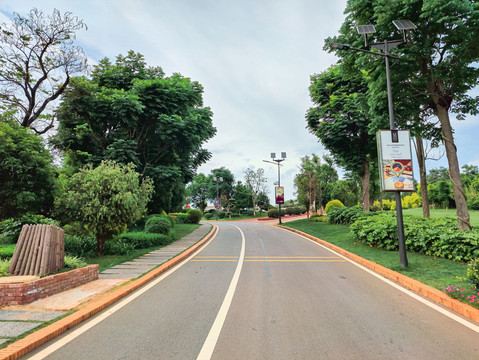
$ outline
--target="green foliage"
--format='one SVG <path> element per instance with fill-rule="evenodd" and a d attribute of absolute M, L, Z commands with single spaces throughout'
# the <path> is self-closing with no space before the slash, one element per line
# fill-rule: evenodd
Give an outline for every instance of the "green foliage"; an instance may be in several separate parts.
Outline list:
<path fill-rule="evenodd" d="M 180 224 L 189 224 L 190 222 L 190 220 L 188 214 L 184 213 L 170 213 L 169 216 L 174 218 L 177 223 Z"/>
<path fill-rule="evenodd" d="M 479 257 L 478 259 L 472 260 L 468 265 L 467 274 L 466 272 L 467 279 L 477 288 L 475 289 L 479 289 Z"/>
<path fill-rule="evenodd" d="M 268 210 L 268 217 L 271 218 L 279 218 L 279 210 L 274 208 L 272 208 Z"/>
<path fill-rule="evenodd" d="M 353 207 L 336 207 L 331 209 L 327 214 L 328 221 L 332 224 L 337 224 L 348 225 L 352 223 L 358 219 L 367 216 L 371 213 L 364 212 L 362 208 L 358 206 Z"/>
<path fill-rule="evenodd" d="M 0 122 L 0 220 L 28 213 L 41 213 L 45 215 L 49 213 L 53 206 L 53 195 L 55 187 L 55 171 L 51 164 L 53 159 L 48 150 L 44 147 L 41 137 L 13 122 Z"/>
<path fill-rule="evenodd" d="M 11 259 L 11 258 L 7 259 L 0 259 L 0 277 L 4 276 L 8 276 L 8 269 L 10 265 Z"/>
<path fill-rule="evenodd" d="M 32 225 L 39 224 L 49 224 L 59 226 L 58 221 L 48 218 L 47 218 L 42 215 L 29 214 L 25 214 L 18 217 L 6 219 L 0 222 L 0 244 L 16 243 L 21 232 L 23 225 L 28 224 Z"/>
<path fill-rule="evenodd" d="M 65 234 L 64 240 L 65 252 L 67 255 L 83 258 L 90 258 L 94 257 L 97 253 L 97 246 L 96 239 L 89 235 L 85 235 Z"/>
<path fill-rule="evenodd" d="M 327 223 L 328 221 L 328 217 L 323 215 L 315 214 L 313 214 L 310 218 L 311 221 L 316 222 Z"/>
<path fill-rule="evenodd" d="M 85 261 L 78 257 L 74 256 L 70 256 L 66 255 L 64 259 L 65 261 L 65 269 L 70 270 L 71 270 L 84 267 L 88 265 L 87 264 Z"/>
<path fill-rule="evenodd" d="M 456 227 L 456 222 L 451 218 L 430 218 L 426 219 L 418 216 L 408 215 L 404 215 L 404 221 L 405 241 L 407 250 L 423 254 L 446 258 L 456 261 L 469 261 L 479 257 L 479 230 L 467 231 L 458 231 Z M 394 251 L 398 249 L 397 220 L 394 212 L 378 213 L 376 216 L 361 218 L 350 225 L 351 230 L 359 241 L 365 242 L 371 246 L 383 248 Z"/>
<path fill-rule="evenodd" d="M 206 220 L 211 220 L 213 218 L 214 214 L 209 212 L 204 215 L 204 216 Z"/>
<path fill-rule="evenodd" d="M 210 158 L 210 153 L 201 146 L 214 135 L 216 131 L 212 124 L 212 111 L 203 105 L 203 87 L 198 83 L 177 73 L 166 78 L 161 68 L 148 68 L 142 55 L 131 51 L 125 56 L 118 56 L 114 64 L 104 58 L 93 70 L 91 79 L 81 78 L 73 78 L 63 97 L 58 113 L 59 129 L 54 142 L 57 148 L 67 152 L 69 160 L 75 168 L 85 164 L 99 165 L 102 160 L 109 159 L 123 164 L 132 163 L 142 169 L 142 176 L 151 178 L 154 183 L 153 201 L 149 205 L 149 212 L 157 212 L 161 209 L 171 210 L 183 204 L 185 193 L 185 184 L 191 182 L 198 167 Z"/>
<path fill-rule="evenodd" d="M 328 214 L 331 209 L 339 207 L 344 207 L 344 204 L 339 200 L 335 200 L 337 199 L 329 201 L 326 205 L 325 208 L 326 215 L 327 214 Z"/>
<path fill-rule="evenodd" d="M 62 190 L 62 194 L 58 199 L 57 206 L 65 212 L 70 212 L 73 218 L 81 223 L 92 233 L 96 236 L 97 244 L 97 254 L 101 256 L 105 241 L 111 236 L 125 230 L 127 225 L 131 224 L 143 216 L 146 210 L 146 206 L 151 197 L 153 187 L 150 179 L 145 179 L 140 185 L 139 174 L 135 172 L 133 164 L 125 165 L 117 164 L 111 161 L 105 161 L 95 168 L 91 166 L 83 168 L 69 179 Z"/>
<path fill-rule="evenodd" d="M 402 201 L 402 206 L 404 209 L 415 208 L 419 207 L 422 205 L 422 201 L 421 196 L 417 193 L 413 193 L 410 195 L 406 196 L 402 198 L 401 203 Z"/>
<path fill-rule="evenodd" d="M 147 233 L 151 233 L 162 234 L 166 235 L 170 232 L 171 228 L 171 224 L 170 221 L 167 216 L 152 216 L 154 217 L 149 217 L 145 225 L 145 232 Z"/>
<path fill-rule="evenodd" d="M 189 221 L 191 224 L 198 224 L 202 218 L 203 216 L 203 212 L 200 210 L 196 209 L 192 209 L 188 211 L 188 215 Z"/>
<path fill-rule="evenodd" d="M 166 245 L 175 240 L 175 230 L 170 230 L 169 234 L 149 233 L 143 232 L 125 233 L 120 235 L 113 240 L 107 241 L 105 249 L 105 254 L 116 255 L 126 255 L 134 249 L 141 249 Z"/>
<path fill-rule="evenodd" d="M 224 219 L 226 216 L 226 212 L 222 210 L 218 211 L 218 216 L 220 219 Z"/>
<path fill-rule="evenodd" d="M 2 245 L 0 248 L 0 259 L 7 259 L 12 257 L 15 249 L 15 244 L 10 244 L 6 245 Z"/>

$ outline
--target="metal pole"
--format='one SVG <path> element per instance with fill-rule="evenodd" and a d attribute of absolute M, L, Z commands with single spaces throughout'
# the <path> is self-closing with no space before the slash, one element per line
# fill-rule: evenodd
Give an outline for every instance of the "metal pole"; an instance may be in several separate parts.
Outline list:
<path fill-rule="evenodd" d="M 395 191 L 396 211 L 397 216 L 398 238 L 399 245 L 400 263 L 402 268 L 406 268 L 408 266 L 408 262 L 405 243 L 404 234 L 404 229 L 402 207 L 401 198 L 401 194 L 398 190 L 396 193 Z M 385 46 L 385 57 L 387 85 L 388 103 L 389 111 L 390 129 L 392 130 L 396 129 L 394 119 L 394 114 L 391 85 L 389 63 L 389 49 L 387 40 L 384 42 Z"/>
<path fill-rule="evenodd" d="M 280 181 L 280 161 L 277 162 L 278 166 L 278 187 L 280 187 L 281 186 Z M 281 204 L 277 204 L 279 205 L 279 224 L 282 224 L 281 217 Z"/>
<path fill-rule="evenodd" d="M 216 215 L 216 221 L 218 221 L 218 208 L 217 204 L 219 191 L 218 193 L 218 177 L 216 178 L 217 192 L 217 196 L 215 201 Z"/>

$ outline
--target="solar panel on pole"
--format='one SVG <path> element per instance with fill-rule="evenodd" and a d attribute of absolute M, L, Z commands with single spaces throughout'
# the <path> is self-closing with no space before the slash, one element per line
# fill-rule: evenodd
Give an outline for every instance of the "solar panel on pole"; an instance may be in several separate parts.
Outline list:
<path fill-rule="evenodd" d="M 363 35 L 376 33 L 376 29 L 375 29 L 374 25 L 360 25 L 356 27 L 359 34 L 363 34 Z"/>
<path fill-rule="evenodd" d="M 398 30 L 409 30 L 416 29 L 417 27 L 412 21 L 408 20 L 393 20 L 393 24 L 397 27 Z"/>

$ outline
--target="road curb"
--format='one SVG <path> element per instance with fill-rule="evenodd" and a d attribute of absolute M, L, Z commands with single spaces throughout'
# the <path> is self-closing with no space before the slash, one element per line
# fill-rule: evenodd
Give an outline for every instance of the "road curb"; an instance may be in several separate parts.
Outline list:
<path fill-rule="evenodd" d="M 0 360 L 13 360 L 17 359 L 63 333 L 78 324 L 94 315 L 147 283 L 179 263 L 188 257 L 206 243 L 215 233 L 217 229 L 216 225 L 212 224 L 212 228 L 208 234 L 195 244 L 180 254 L 173 258 L 141 277 L 124 285 L 120 285 L 118 289 L 101 294 L 85 304 L 79 306 L 76 312 L 11 344 L 5 348 L 0 350 Z"/>
<path fill-rule="evenodd" d="M 303 232 L 299 230 L 275 224 L 274 226 L 290 231 L 294 232 L 323 245 L 348 258 L 384 276 L 389 279 L 394 281 L 434 301 L 435 302 L 444 306 L 467 318 L 479 323 L 479 310 L 471 306 L 450 297 L 444 293 L 409 277 L 387 268 L 357 255 L 325 241 Z"/>

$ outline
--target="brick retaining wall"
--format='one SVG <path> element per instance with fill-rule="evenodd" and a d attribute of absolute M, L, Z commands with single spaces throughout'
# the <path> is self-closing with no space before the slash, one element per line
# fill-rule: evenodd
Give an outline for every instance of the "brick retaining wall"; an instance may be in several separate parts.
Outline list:
<path fill-rule="evenodd" d="M 57 274 L 34 280 L 20 283 L 10 283 L 0 284 L 0 306 L 11 305 L 22 305 L 27 304 L 39 299 L 47 297 L 97 279 L 98 279 L 99 265 L 96 264 L 62 273 Z"/>

